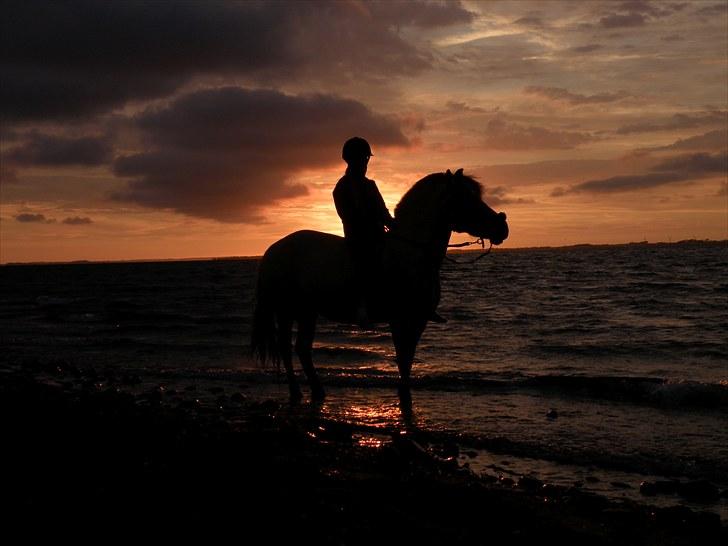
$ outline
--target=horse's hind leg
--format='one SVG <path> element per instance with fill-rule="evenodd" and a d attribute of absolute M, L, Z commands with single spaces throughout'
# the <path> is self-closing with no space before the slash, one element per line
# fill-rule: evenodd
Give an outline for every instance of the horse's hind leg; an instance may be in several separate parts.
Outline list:
<path fill-rule="evenodd" d="M 316 315 L 312 314 L 298 320 L 298 331 L 296 340 L 295 349 L 308 380 L 311 390 L 312 399 L 317 400 L 323 400 L 325 393 L 322 387 L 317 373 L 313 365 L 312 356 L 312 347 L 314 338 L 316 321 Z"/>
<path fill-rule="evenodd" d="M 291 343 L 292 337 L 292 320 L 286 317 L 278 316 L 278 345 L 279 353 L 284 365 L 289 386 L 290 398 L 292 402 L 297 402 L 301 400 L 302 396 L 301 391 L 293 371 Z"/>

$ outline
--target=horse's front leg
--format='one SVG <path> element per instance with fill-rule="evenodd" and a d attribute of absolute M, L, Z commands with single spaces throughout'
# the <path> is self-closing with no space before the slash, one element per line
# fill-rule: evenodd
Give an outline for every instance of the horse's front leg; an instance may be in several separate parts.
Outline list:
<path fill-rule="evenodd" d="M 396 360 L 400 376 L 399 387 L 400 398 L 405 397 L 409 400 L 411 398 L 410 393 L 410 380 L 412 364 L 414 359 L 417 344 L 424 329 L 427 321 L 425 317 L 407 317 L 394 320 L 391 323 L 391 328 L 396 354 Z"/>

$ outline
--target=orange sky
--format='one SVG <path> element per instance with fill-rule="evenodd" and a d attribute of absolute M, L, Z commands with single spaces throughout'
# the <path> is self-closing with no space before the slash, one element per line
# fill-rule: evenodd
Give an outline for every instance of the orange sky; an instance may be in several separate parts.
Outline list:
<path fill-rule="evenodd" d="M 409 186 L 428 173 L 461 167 L 484 183 L 486 202 L 508 214 L 511 233 L 505 247 L 728 238 L 728 3 L 713 0 L 685 2 L 342 2 L 85 4 L 21 3 L 3 6 L 0 72 L 0 261 L 108 260 L 258 255 L 280 236 L 301 228 L 343 233 L 330 194 L 344 167 L 339 151 L 345 139 L 356 134 L 369 139 L 375 155 L 368 167 L 391 211 Z"/>

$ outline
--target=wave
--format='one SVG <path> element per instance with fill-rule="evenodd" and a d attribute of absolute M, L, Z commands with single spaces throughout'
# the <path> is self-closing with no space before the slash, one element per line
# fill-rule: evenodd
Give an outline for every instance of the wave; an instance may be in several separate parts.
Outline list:
<path fill-rule="evenodd" d="M 700 408 L 728 410 L 728 384 L 685 381 L 671 381 L 659 378 L 645 377 L 566 376 L 558 375 L 528 378 L 519 382 L 521 387 L 526 388 L 594 398 L 648 404 L 677 409 L 684 408 Z"/>
<path fill-rule="evenodd" d="M 602 342 L 581 342 L 577 343 L 569 342 L 546 342 L 538 339 L 534 340 L 529 352 L 537 356 L 543 355 L 562 355 L 593 358 L 602 357 L 637 357 L 648 360 L 652 360 L 672 357 L 676 354 L 688 355 L 692 357 L 703 357 L 728 359 L 728 345 L 719 342 L 670 339 L 671 340 L 651 339 L 646 337 L 642 339 L 623 340 L 616 342 L 612 339 Z M 646 335 L 651 331 L 646 328 Z"/>
<path fill-rule="evenodd" d="M 719 411 L 728 411 L 728 383 L 709 383 L 686 381 L 671 381 L 659 378 L 647 377 L 584 376 L 578 375 L 550 375 L 505 379 L 485 377 L 477 372 L 446 372 L 420 376 L 412 378 L 412 389 L 449 392 L 470 392 L 477 394 L 504 392 L 536 392 L 565 397 L 576 397 L 648 405 L 677 410 L 701 409 Z M 355 373 L 349 368 L 327 368 L 322 369 L 328 385 L 344 387 L 395 387 L 398 380 L 396 369 L 390 371 L 378 369 Z"/>

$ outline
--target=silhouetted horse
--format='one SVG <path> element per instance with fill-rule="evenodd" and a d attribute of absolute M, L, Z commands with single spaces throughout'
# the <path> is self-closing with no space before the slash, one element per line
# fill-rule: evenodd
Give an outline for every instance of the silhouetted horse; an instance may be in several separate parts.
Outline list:
<path fill-rule="evenodd" d="M 482 201 L 482 186 L 475 180 L 463 174 L 460 168 L 454 175 L 450 172 L 430 174 L 416 183 L 404 196 L 395 209 L 395 228 L 386 235 L 382 258 L 381 279 L 372 279 L 380 288 L 381 300 L 369 304 L 370 319 L 390 324 L 400 377 L 400 396 L 409 398 L 410 373 L 417 343 L 439 301 L 439 271 L 452 231 L 463 232 L 486 239 L 497 245 L 508 237 L 508 228 L 505 213 L 497 213 Z M 251 348 L 261 361 L 284 362 L 292 400 L 301 399 L 301 392 L 293 372 L 291 349 L 293 321 L 298 325 L 295 349 L 309 382 L 314 400 L 323 398 L 324 392 L 312 361 L 312 349 L 316 320 L 319 315 L 335 321 L 354 323 L 362 288 L 357 286 L 351 256 L 342 237 L 314 231 L 297 231 L 270 245 L 259 265 Z"/>

